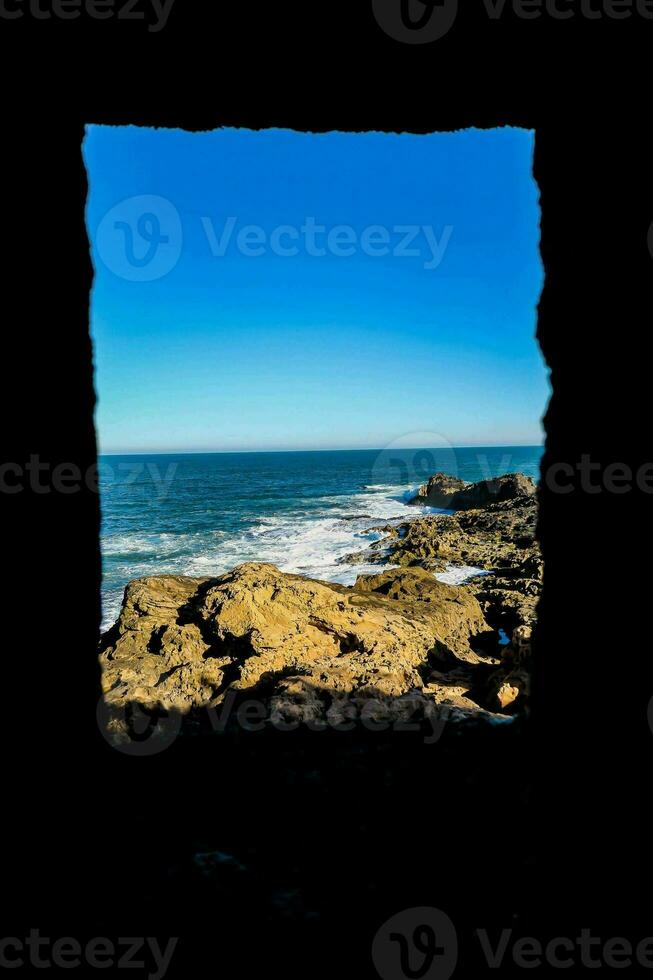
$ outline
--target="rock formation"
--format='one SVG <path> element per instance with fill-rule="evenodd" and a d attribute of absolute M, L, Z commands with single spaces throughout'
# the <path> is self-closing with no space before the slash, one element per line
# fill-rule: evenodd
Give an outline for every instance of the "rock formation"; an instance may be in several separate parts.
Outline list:
<path fill-rule="evenodd" d="M 427 483 L 419 488 L 415 497 L 409 502 L 423 505 L 456 510 L 467 510 L 481 508 L 493 503 L 515 500 L 535 495 L 535 485 L 531 479 L 519 473 L 509 474 L 492 479 L 471 484 L 467 484 L 458 478 L 439 473 L 431 477 Z"/>
<path fill-rule="evenodd" d="M 336 723 L 366 713 L 375 721 L 446 708 L 455 720 L 499 717 L 526 704 L 531 633 L 543 569 L 535 540 L 536 502 L 533 482 L 516 474 L 469 487 L 438 474 L 423 489 L 421 500 L 446 499 L 462 508 L 454 514 L 435 514 L 383 528 L 386 535 L 363 554 L 364 559 L 396 566 L 358 578 L 353 588 L 283 573 L 270 564 L 246 563 L 217 578 L 158 576 L 129 583 L 118 622 L 102 639 L 100 654 L 105 707 L 115 716 L 117 734 L 126 708 L 135 704 L 149 711 L 175 711 L 186 717 L 221 704 L 227 696 L 258 701 L 266 722 L 281 720 Z M 439 582 L 433 574 L 453 565 L 474 565 L 487 571 L 461 587 Z M 469 501 L 486 501 L 481 508 L 471 509 Z"/>
<path fill-rule="evenodd" d="M 494 693 L 487 703 L 500 708 L 525 704 L 529 686 L 530 637 L 535 622 L 543 575 L 543 564 L 536 538 L 538 508 L 535 483 L 521 474 L 511 474 L 470 486 L 444 474 L 435 474 L 411 502 L 447 508 L 451 512 L 431 514 L 408 521 L 374 528 L 383 535 L 365 551 L 345 558 L 347 562 L 388 564 L 412 569 L 421 568 L 436 574 L 458 567 L 469 566 L 483 571 L 458 588 L 472 594 L 479 602 L 488 625 L 503 632 L 506 639 L 501 654 L 503 671 L 497 671 L 488 689 Z M 486 501 L 476 508 L 469 507 L 470 501 Z"/>
<path fill-rule="evenodd" d="M 221 704 L 227 691 L 262 701 L 268 714 L 310 722 L 320 718 L 335 721 L 373 701 L 376 715 L 393 718 L 403 706 L 447 706 L 463 714 L 484 712 L 477 694 L 499 662 L 485 651 L 494 634 L 484 618 L 479 602 L 470 592 L 440 583 L 424 569 L 388 571 L 376 576 L 363 576 L 352 589 L 279 572 L 273 565 L 250 563 L 212 580 L 166 576 L 137 580 L 129 584 L 118 623 L 105 635 L 101 652 L 105 704 L 118 714 L 128 705 L 185 713 Z"/>
<path fill-rule="evenodd" d="M 486 499 L 489 484 L 485 482 L 468 486 L 460 493 L 465 495 L 462 509 L 453 513 L 431 514 L 399 524 L 385 525 L 376 529 L 384 535 L 366 551 L 346 557 L 346 561 L 400 565 L 404 567 L 421 567 L 437 574 L 458 566 L 470 566 L 483 570 L 484 574 L 475 578 L 466 586 L 480 601 L 485 615 L 493 626 L 504 629 L 508 634 L 521 625 L 532 626 L 541 589 L 542 561 L 535 538 L 538 508 L 534 482 L 520 474 L 512 474 L 490 482 L 497 498 L 477 509 L 467 509 L 469 499 Z M 431 486 L 446 487 L 450 478 L 437 473 L 421 491 Z M 448 500 L 460 499 L 455 492 Z"/>
<path fill-rule="evenodd" d="M 441 473 L 437 473 L 430 478 L 427 483 L 419 488 L 415 496 L 408 503 L 427 505 L 440 508 L 451 508 L 457 495 L 464 491 L 467 485 L 462 479 Z"/>

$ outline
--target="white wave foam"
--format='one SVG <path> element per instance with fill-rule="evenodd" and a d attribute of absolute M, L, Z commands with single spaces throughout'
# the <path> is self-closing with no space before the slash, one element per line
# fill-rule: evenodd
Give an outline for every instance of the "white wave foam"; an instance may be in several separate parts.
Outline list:
<path fill-rule="evenodd" d="M 490 571 L 472 566 L 456 566 L 449 564 L 444 572 L 438 573 L 435 576 L 437 580 L 446 584 L 455 585 L 461 585 L 478 576 L 491 575 Z"/>
<path fill-rule="evenodd" d="M 382 492 L 386 494 L 394 492 L 411 492 L 415 493 L 417 488 L 415 488 L 413 484 L 398 484 L 394 485 L 382 484 L 373 484 L 369 485 L 364 485 L 362 489 L 366 491 L 371 491 Z"/>
<path fill-rule="evenodd" d="M 138 577 L 161 574 L 207 576 L 220 575 L 237 565 L 249 561 L 269 562 L 284 571 L 351 586 L 359 575 L 377 573 L 381 568 L 396 567 L 369 563 L 352 565 L 342 562 L 346 555 L 364 551 L 370 543 L 384 537 L 377 527 L 413 519 L 432 512 L 432 508 L 407 505 L 394 491 L 410 492 L 404 487 L 384 487 L 348 495 L 321 499 L 327 506 L 316 513 L 307 511 L 299 500 L 297 509 L 291 513 L 261 515 L 255 523 L 232 533 L 209 530 L 200 532 L 175 534 L 128 533 L 109 535 L 103 539 L 103 554 L 112 558 L 112 581 L 121 580 L 125 582 Z M 103 629 L 107 628 L 117 619 L 124 589 L 108 587 L 103 594 Z"/>
<path fill-rule="evenodd" d="M 101 632 L 104 632 L 112 626 L 119 616 L 122 603 L 124 589 L 111 589 L 109 590 L 103 590 L 102 599 L 102 613 Z"/>
<path fill-rule="evenodd" d="M 225 533 L 221 531 L 211 531 L 209 532 L 185 533 L 123 533 L 104 536 L 102 542 L 102 551 L 105 556 L 170 554 L 185 548 L 192 547 L 193 543 L 203 538 L 208 534 L 219 537 Z"/>

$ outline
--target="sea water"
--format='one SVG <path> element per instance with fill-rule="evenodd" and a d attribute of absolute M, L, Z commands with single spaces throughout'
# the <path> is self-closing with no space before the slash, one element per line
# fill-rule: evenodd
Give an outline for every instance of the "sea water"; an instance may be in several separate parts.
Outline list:
<path fill-rule="evenodd" d="M 494 447 L 490 448 L 405 449 L 224 453 L 164 455 L 104 455 L 99 460 L 102 516 L 103 630 L 117 619 L 126 583 L 137 577 L 161 574 L 208 576 L 220 574 L 245 561 L 272 562 L 284 571 L 351 585 L 359 574 L 379 571 L 379 564 L 342 562 L 348 554 L 362 551 L 381 536 L 379 525 L 403 522 L 434 510 L 407 504 L 419 485 L 439 470 L 471 482 L 517 471 L 538 480 L 542 447 Z M 437 577 L 455 584 L 482 570 L 452 567 Z"/>

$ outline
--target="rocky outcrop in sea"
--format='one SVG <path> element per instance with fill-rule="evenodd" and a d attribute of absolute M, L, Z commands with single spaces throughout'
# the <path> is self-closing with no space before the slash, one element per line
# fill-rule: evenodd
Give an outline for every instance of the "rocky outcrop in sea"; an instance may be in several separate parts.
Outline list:
<path fill-rule="evenodd" d="M 263 724 L 294 723 L 339 725 L 364 718 L 378 723 L 439 714 L 460 723 L 501 721 L 528 707 L 530 640 L 542 578 L 542 564 L 535 536 L 537 505 L 534 482 L 518 474 L 469 485 L 437 473 L 416 495 L 419 502 L 450 509 L 448 513 L 436 513 L 381 528 L 381 539 L 349 561 L 378 562 L 379 574 L 359 576 L 352 588 L 285 573 L 266 563 L 246 563 L 217 578 L 160 576 L 136 580 L 128 584 L 118 622 L 102 637 L 100 654 L 104 700 L 112 733 L 119 740 L 127 707 L 137 705 L 149 711 L 177 712 L 187 723 L 196 720 L 206 708 L 217 708 L 228 698 L 257 703 Z M 435 576 L 458 566 L 484 570 L 463 585 L 444 584 Z"/>

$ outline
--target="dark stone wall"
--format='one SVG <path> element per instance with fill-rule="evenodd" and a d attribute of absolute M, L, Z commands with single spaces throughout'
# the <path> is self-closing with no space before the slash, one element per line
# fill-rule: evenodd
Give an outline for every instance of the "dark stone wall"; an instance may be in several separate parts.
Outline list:
<path fill-rule="evenodd" d="M 445 909 L 466 936 L 477 924 L 567 935 L 594 923 L 604 935 L 648 935 L 648 789 L 653 742 L 646 711 L 653 690 L 649 636 L 650 494 L 589 493 L 579 486 L 570 494 L 541 493 L 540 537 L 547 569 L 535 650 L 535 700 L 529 723 L 480 741 L 472 735 L 429 748 L 408 739 L 285 737 L 228 742 L 182 740 L 152 759 L 128 758 L 108 748 L 95 723 L 99 678 L 95 654 L 99 621 L 99 501 L 95 493 L 2 495 L 6 524 L 3 570 L 3 761 L 6 827 L 3 866 L 7 935 L 36 927 L 52 935 L 180 935 L 175 969 L 250 974 L 263 967 L 295 975 L 375 975 L 368 950 L 379 923 L 399 909 L 423 904 Z M 20 21 L 2 23 L 3 137 L 4 460 L 26 465 L 31 455 L 88 469 L 95 459 L 93 367 L 87 320 L 92 275 L 84 222 L 86 179 L 80 151 L 85 123 L 161 125 L 200 129 L 229 126 L 426 132 L 507 124 L 536 128 L 535 174 L 542 194 L 542 255 L 547 272 L 536 335 L 553 379 L 544 467 L 588 455 L 603 468 L 616 461 L 637 467 L 651 458 L 646 398 L 650 385 L 644 346 L 650 328 L 652 260 L 646 242 L 653 211 L 646 97 L 653 21 L 489 21 L 480 4 L 467 4 L 450 35 L 431 45 L 401 45 L 380 32 L 367 3 L 208 4 L 202 0 L 178 0 L 165 30 L 153 35 L 142 22 Z M 203 877 L 194 854 L 223 851 L 238 862 Z"/>

